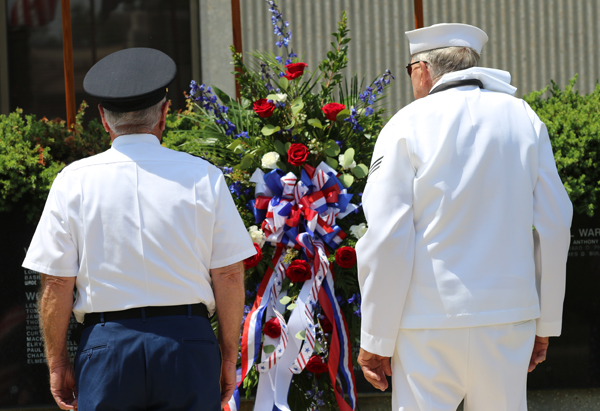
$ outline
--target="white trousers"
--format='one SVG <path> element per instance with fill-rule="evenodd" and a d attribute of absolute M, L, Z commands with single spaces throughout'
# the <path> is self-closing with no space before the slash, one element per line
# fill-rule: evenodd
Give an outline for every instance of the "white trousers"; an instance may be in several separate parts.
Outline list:
<path fill-rule="evenodd" d="M 393 383 L 392 409 L 400 411 L 455 411 L 464 398 L 464 411 L 527 411 L 526 390 L 527 371 L 533 348 L 536 326 L 534 320 L 524 322 L 467 328 L 449 329 L 400 329 L 395 352 L 392 361 Z"/>

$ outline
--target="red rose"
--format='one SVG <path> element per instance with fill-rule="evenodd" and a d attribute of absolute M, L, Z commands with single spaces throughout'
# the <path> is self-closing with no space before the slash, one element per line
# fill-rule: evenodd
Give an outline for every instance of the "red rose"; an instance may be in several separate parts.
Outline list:
<path fill-rule="evenodd" d="M 279 338 L 281 334 L 281 326 L 279 321 L 277 317 L 275 317 L 266 322 L 263 328 L 263 333 L 268 336 L 272 338 Z"/>
<path fill-rule="evenodd" d="M 313 355 L 309 360 L 305 368 L 308 372 L 317 373 L 315 374 L 327 372 L 328 371 L 328 367 L 327 365 L 320 356 L 316 355 Z"/>
<path fill-rule="evenodd" d="M 327 118 L 331 121 L 336 121 L 338 113 L 339 113 L 346 108 L 344 104 L 336 103 L 329 103 L 324 106 L 323 107 L 322 109 Z"/>
<path fill-rule="evenodd" d="M 349 268 L 353 267 L 356 263 L 356 252 L 354 248 L 345 246 L 340 248 L 336 251 L 335 260 L 338 265 L 343 268 Z"/>
<path fill-rule="evenodd" d="M 268 100 L 263 98 L 258 100 L 253 103 L 253 110 L 257 113 L 259 117 L 263 118 L 267 118 L 271 116 L 272 115 L 275 108 L 275 106 L 273 103 L 269 103 Z"/>
<path fill-rule="evenodd" d="M 324 317 L 320 322 L 321 327 L 324 332 L 327 333 L 331 332 L 333 330 L 333 326 L 331 322 L 326 318 L 328 317 Z"/>
<path fill-rule="evenodd" d="M 283 76 L 289 80 L 292 80 L 302 76 L 305 69 L 308 65 L 305 63 L 300 62 L 300 63 L 287 64 L 285 67 L 287 69 L 285 75 Z"/>
<path fill-rule="evenodd" d="M 256 254 L 250 257 L 243 260 L 244 268 L 247 269 L 257 266 L 260 261 L 261 261 L 263 256 L 262 251 L 260 247 L 257 243 L 253 243 L 256 250 Z"/>
<path fill-rule="evenodd" d="M 306 160 L 308 156 L 309 152 L 308 148 L 305 145 L 297 143 L 293 143 L 288 150 L 288 162 L 295 166 L 301 166 Z"/>
<path fill-rule="evenodd" d="M 310 266 L 306 261 L 302 260 L 294 260 L 288 267 L 286 270 L 286 275 L 293 283 L 302 282 L 310 279 L 312 275 L 311 271 Z"/>

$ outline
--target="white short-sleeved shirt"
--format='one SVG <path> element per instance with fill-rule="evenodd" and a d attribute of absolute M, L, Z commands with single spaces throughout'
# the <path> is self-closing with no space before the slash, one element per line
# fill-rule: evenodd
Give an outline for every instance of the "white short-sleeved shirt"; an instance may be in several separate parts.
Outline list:
<path fill-rule="evenodd" d="M 75 277 L 78 292 L 73 311 L 80 322 L 85 313 L 116 311 L 136 307 L 205 303 L 211 313 L 216 309 L 209 270 L 233 264 L 255 254 L 255 249 L 236 208 L 221 171 L 202 159 L 162 147 L 154 134 L 119 136 L 107 152 L 72 163 L 59 174 L 51 189 L 41 218 L 22 266 L 53 276 Z"/>

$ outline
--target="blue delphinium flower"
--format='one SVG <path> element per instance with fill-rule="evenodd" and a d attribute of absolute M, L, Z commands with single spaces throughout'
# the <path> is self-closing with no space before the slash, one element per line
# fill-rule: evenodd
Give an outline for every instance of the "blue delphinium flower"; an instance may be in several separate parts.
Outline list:
<path fill-rule="evenodd" d="M 196 102 L 205 110 L 215 116 L 215 123 L 221 126 L 225 129 L 225 134 L 228 136 L 232 135 L 236 129 L 235 125 L 225 117 L 229 109 L 227 106 L 221 106 L 218 102 L 217 96 L 213 94 L 212 88 L 203 84 L 199 86 L 193 79 L 190 84 L 190 94 L 188 98 Z"/>
<path fill-rule="evenodd" d="M 231 193 L 236 195 L 237 198 L 239 198 L 241 194 L 242 190 L 241 182 L 237 181 L 228 186 Z"/>
<path fill-rule="evenodd" d="M 372 115 L 374 111 L 373 108 L 369 107 L 368 106 L 365 110 L 365 116 L 367 116 Z"/>
<path fill-rule="evenodd" d="M 247 138 L 245 139 L 249 138 L 248 132 L 244 131 L 241 132 L 241 133 L 234 135 L 234 138 Z"/>
<path fill-rule="evenodd" d="M 289 22 L 283 20 L 283 15 L 279 10 L 277 4 L 272 0 L 264 0 L 270 5 L 269 11 L 272 13 L 271 20 L 274 27 L 274 34 L 279 37 L 275 44 L 280 48 L 283 47 L 287 48 L 292 37 L 292 32 L 288 28 L 289 26 Z"/>
<path fill-rule="evenodd" d="M 358 120 L 358 114 L 355 108 L 351 108 L 350 112 L 350 116 L 345 119 L 344 120 L 344 121 L 349 123 L 352 125 L 352 129 L 355 133 L 359 133 L 365 130 L 364 129 L 359 123 Z"/>
<path fill-rule="evenodd" d="M 277 56 L 275 57 L 279 64 L 281 64 L 283 60 L 282 56 Z"/>

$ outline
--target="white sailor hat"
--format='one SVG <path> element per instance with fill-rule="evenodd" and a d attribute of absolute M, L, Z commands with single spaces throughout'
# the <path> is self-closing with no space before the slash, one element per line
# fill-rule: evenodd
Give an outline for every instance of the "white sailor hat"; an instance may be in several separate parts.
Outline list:
<path fill-rule="evenodd" d="M 457 46 L 460 47 L 470 47 L 480 54 L 484 44 L 488 41 L 488 37 L 484 31 L 474 26 L 457 23 L 442 23 L 411 31 L 405 33 L 409 41 L 411 55 L 430 50 L 441 48 Z"/>

